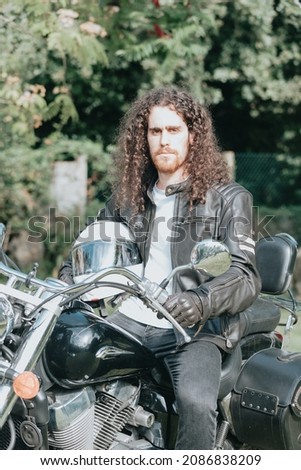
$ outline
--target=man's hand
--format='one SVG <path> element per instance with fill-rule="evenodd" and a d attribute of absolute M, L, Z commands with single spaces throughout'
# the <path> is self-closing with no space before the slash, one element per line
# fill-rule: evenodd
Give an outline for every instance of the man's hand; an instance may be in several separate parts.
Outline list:
<path fill-rule="evenodd" d="M 189 291 L 181 293 L 170 295 L 167 300 L 163 305 L 166 309 L 177 322 L 184 328 L 191 327 L 200 322 L 203 323 L 203 311 L 201 302 L 197 294 L 193 292 Z"/>

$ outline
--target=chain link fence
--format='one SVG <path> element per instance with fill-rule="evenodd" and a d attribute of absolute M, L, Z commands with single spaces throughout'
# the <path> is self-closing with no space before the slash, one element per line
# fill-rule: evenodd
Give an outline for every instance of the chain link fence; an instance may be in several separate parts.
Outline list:
<path fill-rule="evenodd" d="M 255 234 L 259 238 L 268 234 L 273 234 L 281 232 L 287 232 L 295 238 L 300 248 L 301 244 L 301 157 L 280 154 L 268 153 L 255 153 L 249 152 L 232 154 L 232 158 L 229 159 L 232 164 L 233 175 L 236 181 L 241 184 L 252 193 L 255 207 L 256 205 L 255 217 L 260 229 L 264 225 L 264 232 Z M 292 287 L 297 299 L 301 301 L 301 250 L 299 249 L 292 283 Z"/>
<path fill-rule="evenodd" d="M 278 207 L 282 205 L 301 205 L 301 157 L 270 153 L 254 153 L 250 152 L 242 153 L 237 152 L 234 157 L 235 159 L 235 179 L 253 194 L 255 204 L 273 207 Z"/>

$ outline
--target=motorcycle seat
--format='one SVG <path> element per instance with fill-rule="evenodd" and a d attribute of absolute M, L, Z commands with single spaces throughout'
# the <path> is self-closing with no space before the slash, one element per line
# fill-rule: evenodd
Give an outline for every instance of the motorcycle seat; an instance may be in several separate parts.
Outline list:
<path fill-rule="evenodd" d="M 280 233 L 275 235 L 264 237 L 258 240 L 255 246 L 256 265 L 261 278 L 262 284 L 261 292 L 274 295 L 284 294 L 288 290 L 291 283 L 297 256 L 297 242 L 293 237 L 286 233 Z"/>
<path fill-rule="evenodd" d="M 256 264 L 262 283 L 261 294 L 250 307 L 241 313 L 241 315 L 244 325 L 243 337 L 249 335 L 256 333 L 265 333 L 272 332 L 280 322 L 281 310 L 279 306 L 275 305 L 271 299 L 264 299 L 261 295 L 266 294 L 274 296 L 285 293 L 289 288 L 291 282 L 297 255 L 297 243 L 295 239 L 286 233 L 280 233 L 272 236 L 264 237 L 257 241 L 255 249 L 256 257 Z"/>
<path fill-rule="evenodd" d="M 221 377 L 220 386 L 218 395 L 218 399 L 220 400 L 230 393 L 234 386 L 238 376 L 241 367 L 242 361 L 242 354 L 240 346 L 238 345 L 231 354 L 225 354 L 223 359 Z"/>

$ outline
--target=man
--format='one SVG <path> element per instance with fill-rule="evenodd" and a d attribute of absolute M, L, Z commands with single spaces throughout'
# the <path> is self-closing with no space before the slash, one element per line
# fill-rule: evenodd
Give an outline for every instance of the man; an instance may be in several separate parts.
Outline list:
<path fill-rule="evenodd" d="M 128 298 L 121 306 L 118 312 L 108 319 L 128 330 L 142 341 L 144 345 L 162 356 L 172 379 L 179 418 L 177 449 L 215 449 L 217 400 L 220 380 L 223 352 L 232 352 L 242 333 L 242 320 L 239 313 L 251 305 L 260 291 L 260 279 L 255 267 L 255 258 L 251 222 L 252 198 L 249 192 L 235 182 L 230 182 L 227 168 L 217 144 L 210 115 L 189 93 L 173 86 L 151 90 L 135 102 L 122 121 L 115 158 L 114 167 L 118 176 L 113 194 L 97 218 L 120 221 L 128 225 L 133 233 L 141 252 L 145 268 L 144 276 L 159 283 L 172 268 L 189 262 L 191 250 L 198 241 L 208 238 L 224 241 L 229 247 L 232 257 L 231 268 L 224 274 L 208 281 L 191 269 L 178 274 L 173 280 L 165 307 L 193 339 L 190 343 L 179 346 L 179 334 L 165 318 L 159 318 L 136 299 Z M 70 265 L 66 262 L 60 272 L 61 279 L 69 281 Z"/>

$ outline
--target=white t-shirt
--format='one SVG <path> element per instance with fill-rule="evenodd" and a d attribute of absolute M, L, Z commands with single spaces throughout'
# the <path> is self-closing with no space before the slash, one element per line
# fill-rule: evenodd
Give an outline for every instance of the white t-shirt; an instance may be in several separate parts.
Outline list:
<path fill-rule="evenodd" d="M 148 261 L 145 268 L 144 276 L 150 280 L 159 283 L 169 274 L 172 268 L 170 255 L 171 241 L 172 220 L 174 212 L 175 195 L 166 196 L 164 190 L 160 190 L 154 185 L 153 192 L 153 198 L 156 205 L 156 211 L 155 218 L 153 223 L 152 236 Z M 172 328 L 172 324 L 164 318 L 158 319 L 156 313 L 144 305 L 142 301 L 134 297 L 130 297 L 122 303 L 119 309 L 123 314 L 139 322 L 161 328 Z M 167 291 L 171 294 L 171 282 L 167 287 Z"/>

